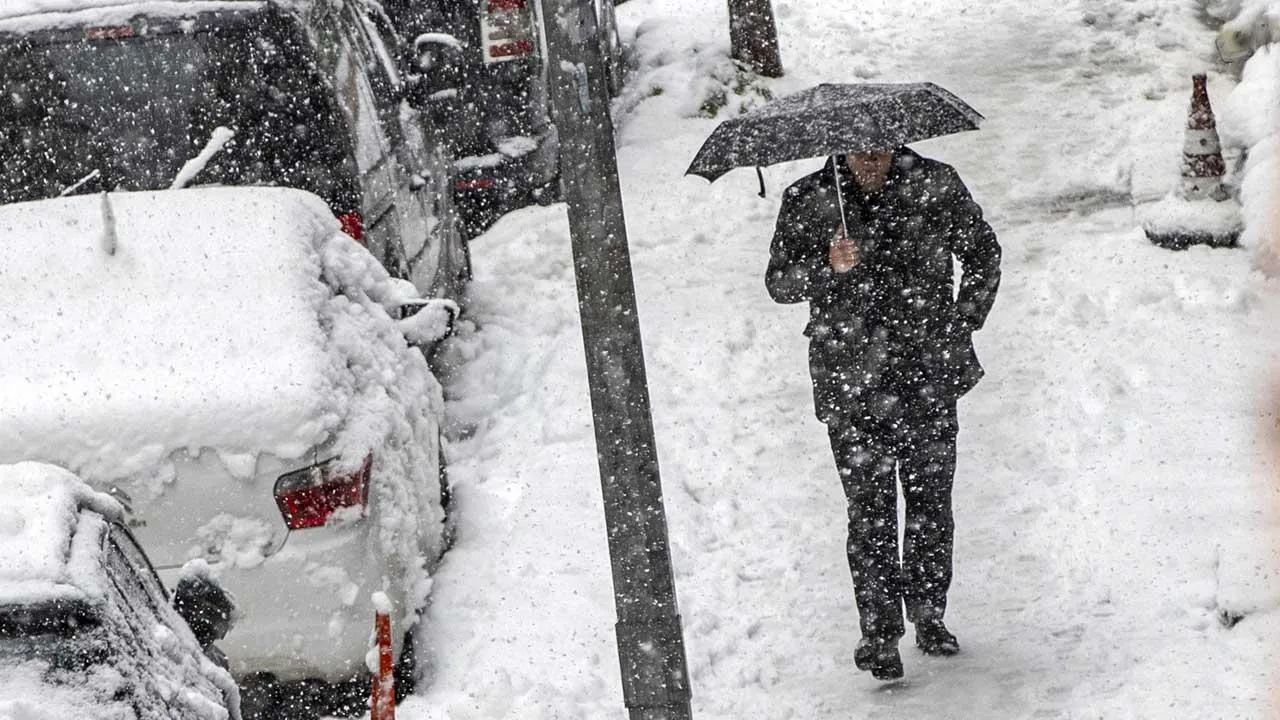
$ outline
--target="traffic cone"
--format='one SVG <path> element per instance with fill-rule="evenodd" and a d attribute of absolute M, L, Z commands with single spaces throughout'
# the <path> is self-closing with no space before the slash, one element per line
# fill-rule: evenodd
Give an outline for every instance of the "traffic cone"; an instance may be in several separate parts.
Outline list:
<path fill-rule="evenodd" d="M 377 655 L 377 667 L 372 680 L 370 711 L 370 720 L 395 720 L 395 688 L 390 613 L 390 603 L 382 593 L 377 593 L 374 598 L 375 610 L 375 632 Z"/>
<path fill-rule="evenodd" d="M 1211 104 L 1208 95 L 1205 74 L 1197 74 L 1192 77 L 1193 83 L 1191 104 L 1185 133 L 1180 194 L 1185 200 L 1227 200 L 1228 194 L 1222 182 L 1227 168 L 1221 152 L 1221 145 Z"/>
<path fill-rule="evenodd" d="M 1206 74 L 1197 74 L 1193 76 L 1191 103 L 1185 131 L 1180 183 L 1166 198 L 1147 209 L 1143 225 L 1147 237 L 1156 245 L 1171 249 L 1183 249 L 1195 244 L 1223 247 L 1236 246 L 1242 227 L 1241 211 L 1238 203 L 1231 199 L 1223 183 L 1226 167 L 1207 90 Z"/>

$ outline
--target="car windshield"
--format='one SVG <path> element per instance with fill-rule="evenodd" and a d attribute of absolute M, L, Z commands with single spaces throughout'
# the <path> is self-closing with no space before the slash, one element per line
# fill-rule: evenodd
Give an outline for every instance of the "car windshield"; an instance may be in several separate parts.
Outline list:
<path fill-rule="evenodd" d="M 39 603 L 0 606 L 0 658 L 19 660 L 39 659 L 48 662 L 52 667 L 69 670 L 82 669 L 102 662 L 111 654 L 111 644 L 100 617 L 90 604 L 80 601 L 51 600 Z"/>
<path fill-rule="evenodd" d="M 0 204 L 106 190 L 154 190 L 168 188 L 184 164 L 203 149 L 218 126 L 229 128 L 237 134 L 195 178 L 193 184 L 282 185 L 309 190 L 323 196 L 339 213 L 356 206 L 354 173 L 345 167 L 346 131 L 335 101 L 327 97 L 298 35 L 269 22 L 253 28 L 242 24 L 185 32 L 181 27 L 135 32 L 132 26 L 20 37 L 0 46 L 0 153 L 6 158 L 0 181 Z"/>
<path fill-rule="evenodd" d="M 88 628 L 97 627 L 101 622 L 92 607 L 86 603 L 77 601 L 51 600 L 39 603 L 7 605 L 0 606 L 0 641 L 50 635 L 69 638 Z"/>

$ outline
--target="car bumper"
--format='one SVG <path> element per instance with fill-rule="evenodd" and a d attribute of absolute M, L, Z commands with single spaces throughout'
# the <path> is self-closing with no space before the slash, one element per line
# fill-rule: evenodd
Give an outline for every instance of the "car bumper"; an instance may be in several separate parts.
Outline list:
<path fill-rule="evenodd" d="M 387 587 L 388 569 L 369 550 L 377 541 L 369 535 L 372 523 L 360 522 L 344 527 L 324 527 L 292 532 L 283 549 L 250 568 L 226 563 L 210 563 L 216 578 L 234 597 L 237 608 L 236 622 L 227 636 L 215 644 L 227 654 L 232 674 L 239 680 L 256 673 L 269 673 L 282 682 L 310 679 L 339 682 L 367 672 L 365 661 L 375 621 L 371 593 L 385 591 L 393 603 L 393 636 L 397 658 L 406 626 L 405 597 Z M 169 587 L 175 586 L 179 570 L 161 570 L 162 578 Z"/>
<path fill-rule="evenodd" d="M 555 182 L 558 176 L 559 143 L 558 132 L 554 125 L 548 125 L 546 130 L 535 136 L 518 139 L 512 143 L 515 149 L 459 160 L 455 166 L 454 191 L 456 196 L 472 199 L 478 196 L 499 200 L 520 201 L 529 198 L 533 192 Z"/>

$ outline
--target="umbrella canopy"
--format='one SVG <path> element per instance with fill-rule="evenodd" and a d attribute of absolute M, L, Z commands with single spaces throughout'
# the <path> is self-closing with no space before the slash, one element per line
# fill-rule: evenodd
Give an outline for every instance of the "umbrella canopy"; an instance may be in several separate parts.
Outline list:
<path fill-rule="evenodd" d="M 976 129 L 983 117 L 958 97 L 933 83 L 868 84 L 823 84 L 780 99 L 744 115 L 722 122 L 704 143 L 686 173 L 698 175 L 713 181 L 735 167 L 759 166 L 812 157 L 893 149 L 924 139 Z"/>

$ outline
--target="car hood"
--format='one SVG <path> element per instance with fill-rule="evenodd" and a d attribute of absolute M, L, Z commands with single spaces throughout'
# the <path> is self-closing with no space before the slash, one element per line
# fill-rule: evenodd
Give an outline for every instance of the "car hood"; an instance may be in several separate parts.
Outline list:
<path fill-rule="evenodd" d="M 335 232 L 335 222 L 320 198 L 297 191 L 267 188 L 219 188 L 77 197 L 0 206 L 0 286 L 7 288 L 0 321 L 5 350 L 0 356 L 0 463 L 31 459 L 63 465 L 90 479 L 129 476 L 153 468 L 179 448 L 217 447 L 224 452 L 301 457 L 339 424 L 347 399 L 341 387 L 341 362 L 329 351 L 317 309 L 333 295 L 322 282 L 318 246 Z"/>
<path fill-rule="evenodd" d="M 110 699 L 121 683 L 120 676 L 107 672 L 91 672 L 87 677 L 78 673 L 67 678 L 69 682 L 56 682 L 51 680 L 43 663 L 36 661 L 6 661 L 0 664 L 0 720 L 65 720 L 69 718 L 80 718 L 84 720 L 136 720 L 137 716 L 129 702 Z"/>

